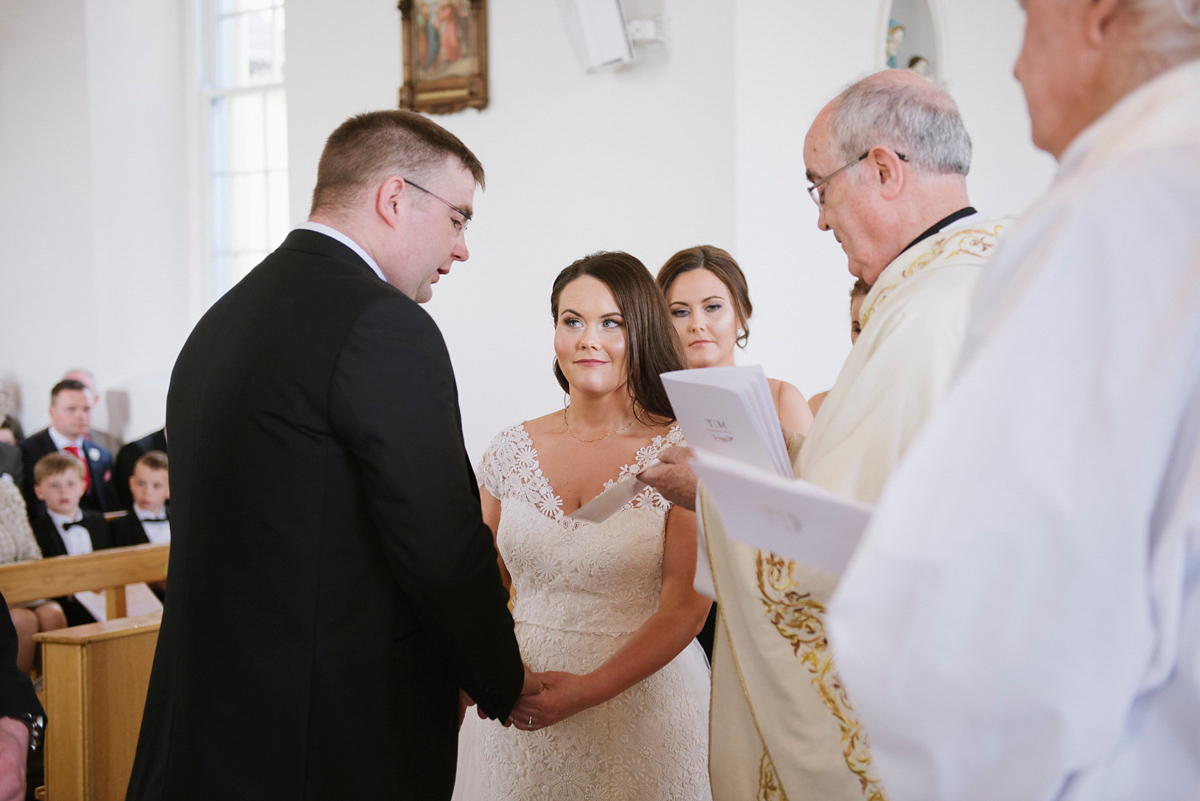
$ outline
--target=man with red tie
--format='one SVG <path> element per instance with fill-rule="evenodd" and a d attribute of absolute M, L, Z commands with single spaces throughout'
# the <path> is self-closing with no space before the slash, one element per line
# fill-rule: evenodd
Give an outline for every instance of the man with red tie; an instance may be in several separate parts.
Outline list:
<path fill-rule="evenodd" d="M 111 452 L 89 439 L 88 434 L 91 424 L 91 402 L 87 387 L 77 380 L 65 379 L 56 384 L 51 391 L 50 426 L 21 441 L 20 446 L 24 465 L 34 465 L 44 455 L 57 451 L 68 453 L 82 461 L 87 469 L 85 493 L 80 503 L 81 508 L 100 512 L 115 511 L 120 508 L 112 481 L 113 459 Z M 44 504 L 34 495 L 31 469 L 26 471 L 22 487 L 31 521 L 45 514 Z"/>

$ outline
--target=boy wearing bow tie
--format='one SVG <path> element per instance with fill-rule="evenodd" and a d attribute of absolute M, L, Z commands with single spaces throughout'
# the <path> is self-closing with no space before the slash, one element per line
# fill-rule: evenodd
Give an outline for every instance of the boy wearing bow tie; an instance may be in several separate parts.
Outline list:
<path fill-rule="evenodd" d="M 34 491 L 37 498 L 46 504 L 47 515 L 34 521 L 32 525 L 35 537 L 44 557 L 84 554 L 114 546 L 109 527 L 102 514 L 79 508 L 85 489 L 85 468 L 81 460 L 67 453 L 55 452 L 42 457 L 34 467 Z M 69 626 L 95 622 L 95 618 L 72 596 L 55 599 L 63 608 Z"/>

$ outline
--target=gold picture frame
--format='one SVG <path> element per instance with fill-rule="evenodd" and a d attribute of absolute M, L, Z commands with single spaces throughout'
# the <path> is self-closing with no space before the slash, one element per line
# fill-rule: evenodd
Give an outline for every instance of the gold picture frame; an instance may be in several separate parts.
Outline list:
<path fill-rule="evenodd" d="M 487 0 L 399 0 L 398 5 L 402 18 L 402 43 L 404 83 L 399 92 L 399 107 L 434 114 L 449 114 L 468 108 L 484 109 L 488 103 L 487 43 Z"/>

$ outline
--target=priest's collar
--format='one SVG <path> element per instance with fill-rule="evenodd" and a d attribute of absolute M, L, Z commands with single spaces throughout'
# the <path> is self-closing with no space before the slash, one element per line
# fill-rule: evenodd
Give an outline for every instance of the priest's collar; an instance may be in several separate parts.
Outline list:
<path fill-rule="evenodd" d="M 928 228 L 902 249 L 901 254 L 926 239 L 938 233 L 947 227 L 961 219 L 978 213 L 976 209 L 971 206 L 967 206 L 943 218 Z"/>

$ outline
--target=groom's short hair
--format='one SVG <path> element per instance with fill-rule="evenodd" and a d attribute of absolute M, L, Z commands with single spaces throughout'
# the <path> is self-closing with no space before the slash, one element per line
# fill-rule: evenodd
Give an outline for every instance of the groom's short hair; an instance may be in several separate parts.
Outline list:
<path fill-rule="evenodd" d="M 313 192 L 312 212 L 348 209 L 364 190 L 391 174 L 418 181 L 429 178 L 441 168 L 447 158 L 454 157 L 468 170 L 481 188 L 485 185 L 483 166 L 469 148 L 453 134 L 421 114 L 403 109 L 361 113 L 343 122 L 328 138 L 318 164 L 317 182 Z"/>

